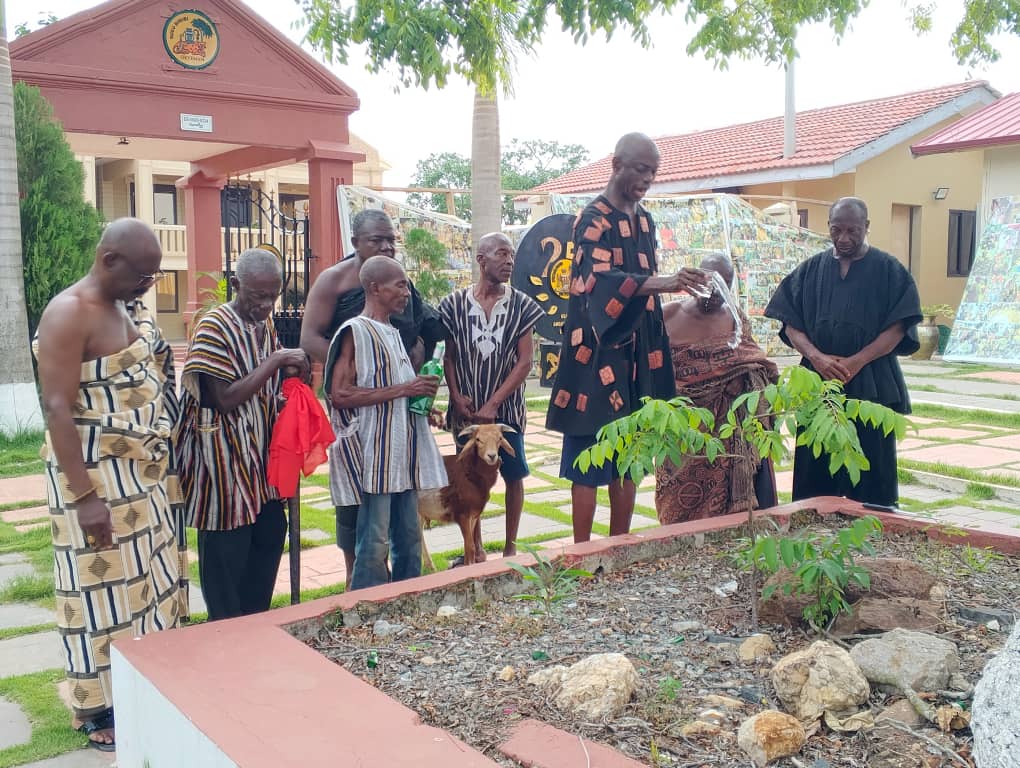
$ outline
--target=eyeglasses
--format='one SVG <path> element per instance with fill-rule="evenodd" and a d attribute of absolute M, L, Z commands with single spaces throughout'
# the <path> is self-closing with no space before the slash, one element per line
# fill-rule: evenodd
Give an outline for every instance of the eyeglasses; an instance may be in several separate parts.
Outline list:
<path fill-rule="evenodd" d="M 162 279 L 166 274 L 166 272 L 159 270 L 154 273 L 149 274 L 145 274 L 138 272 L 132 268 L 132 269 L 139 278 L 138 285 L 140 286 L 156 282 Z"/>

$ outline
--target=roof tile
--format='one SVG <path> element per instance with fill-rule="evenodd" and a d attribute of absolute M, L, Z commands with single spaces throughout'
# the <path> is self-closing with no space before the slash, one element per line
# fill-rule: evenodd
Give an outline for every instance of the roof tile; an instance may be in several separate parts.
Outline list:
<path fill-rule="evenodd" d="M 997 146 L 1020 143 L 1020 93 L 1014 93 L 1006 96 L 955 122 L 938 132 L 911 146 L 912 152 L 916 155 L 934 154 L 981 147 Z"/>
<path fill-rule="evenodd" d="M 779 117 L 685 134 L 655 138 L 661 157 L 656 183 L 716 177 L 787 167 L 791 168 L 829 163 L 973 89 L 986 86 L 985 81 L 974 81 L 861 102 L 799 112 L 796 116 L 797 145 L 795 155 L 783 158 L 784 118 Z M 612 155 L 542 184 L 534 190 L 544 192 L 583 192 L 602 189 L 610 178 Z"/>

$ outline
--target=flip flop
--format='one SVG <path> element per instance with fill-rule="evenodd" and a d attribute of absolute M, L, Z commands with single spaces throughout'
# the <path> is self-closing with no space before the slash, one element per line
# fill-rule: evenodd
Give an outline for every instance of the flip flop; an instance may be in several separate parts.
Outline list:
<path fill-rule="evenodd" d="M 112 708 L 108 708 L 95 717 L 85 721 L 76 729 L 80 732 L 90 737 L 88 741 L 88 745 L 93 748 L 103 752 L 115 752 L 116 748 L 115 742 L 107 743 L 93 740 L 90 735 L 103 730 L 114 729 L 114 716 Z"/>
<path fill-rule="evenodd" d="M 465 562 L 465 559 L 463 555 L 459 555 L 449 560 L 448 564 L 448 568 L 451 569 L 458 567 L 463 566 Z"/>

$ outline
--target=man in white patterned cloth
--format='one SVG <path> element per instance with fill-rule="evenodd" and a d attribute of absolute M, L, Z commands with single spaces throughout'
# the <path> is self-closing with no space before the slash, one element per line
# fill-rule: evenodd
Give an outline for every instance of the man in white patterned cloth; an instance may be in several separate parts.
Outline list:
<path fill-rule="evenodd" d="M 415 577 L 421 573 L 421 533 L 417 511 L 417 490 L 443 488 L 448 482 L 443 461 L 425 416 L 409 412 L 409 397 L 434 396 L 440 383 L 437 377 L 416 375 L 397 329 L 389 319 L 404 310 L 411 296 L 410 283 L 401 265 L 388 256 L 374 256 L 364 261 L 359 276 L 366 295 L 363 312 L 342 324 L 333 339 L 328 358 L 337 361 L 325 374 L 325 387 L 338 413 L 337 440 L 330 463 L 331 485 L 337 504 L 359 504 L 355 538 L 355 560 L 350 589 L 360 589 L 389 582 L 387 559 L 392 557 L 392 582 Z"/>
<path fill-rule="evenodd" d="M 511 426 L 516 432 L 505 434 L 514 454 L 501 449 L 500 472 L 505 482 L 506 534 L 503 555 L 516 555 L 516 540 L 523 507 L 524 479 L 529 473 L 523 438 L 526 425 L 524 385 L 533 364 L 533 328 L 544 313 L 536 301 L 508 284 L 513 268 L 515 252 L 510 239 L 501 233 L 490 233 L 480 239 L 476 257 L 481 269 L 478 284 L 457 291 L 443 299 L 438 309 L 448 334 L 445 363 L 445 374 L 450 393 L 450 408 L 447 414 L 447 426 L 456 436 L 468 425 L 497 422 Z M 476 561 L 484 561 L 486 555 L 481 540 L 481 525 L 475 525 L 475 543 Z"/>

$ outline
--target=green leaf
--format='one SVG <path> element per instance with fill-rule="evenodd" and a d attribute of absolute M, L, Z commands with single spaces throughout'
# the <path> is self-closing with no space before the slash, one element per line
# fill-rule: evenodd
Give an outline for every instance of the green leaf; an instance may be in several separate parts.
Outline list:
<path fill-rule="evenodd" d="M 783 537 L 779 542 L 779 549 L 782 560 L 784 564 L 788 569 L 792 569 L 797 561 L 795 544 L 790 539 Z"/>
<path fill-rule="evenodd" d="M 775 539 L 768 537 L 762 540 L 762 551 L 766 569 L 770 572 L 775 572 L 778 567 L 777 547 Z"/>

